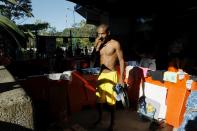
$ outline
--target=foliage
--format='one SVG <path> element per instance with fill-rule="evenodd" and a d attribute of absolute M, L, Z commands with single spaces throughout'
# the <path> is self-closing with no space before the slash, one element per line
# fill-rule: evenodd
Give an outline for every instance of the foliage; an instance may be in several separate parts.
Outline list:
<path fill-rule="evenodd" d="M 38 31 L 38 35 L 40 35 L 51 36 L 56 35 L 57 32 L 56 27 L 53 27 L 47 22 L 37 19 L 34 24 L 28 24 L 22 25 L 23 27 L 32 31 L 38 30 L 36 31 Z"/>
<path fill-rule="evenodd" d="M 20 46 L 24 41 L 22 40 L 24 40 L 31 35 L 33 35 L 29 33 L 31 32 L 25 34 L 25 33 L 18 28 L 16 24 L 11 21 L 11 19 L 18 18 L 26 16 L 31 17 L 29 16 L 34 16 L 31 13 L 32 9 L 31 8 L 31 0 L 0 0 L 0 27 L 2 28 L 9 33 L 16 42 L 20 48 L 22 46 Z"/>
<path fill-rule="evenodd" d="M 19 25 L 19 28 L 23 30 L 28 30 L 32 31 L 39 30 L 47 29 L 49 25 L 48 23 L 40 23 L 38 24 L 29 24 Z"/>
<path fill-rule="evenodd" d="M 38 20 L 33 24 L 27 24 L 18 26 L 21 27 L 19 28 L 26 32 L 31 31 L 35 31 L 35 29 L 38 29 L 38 35 L 49 36 L 57 36 L 56 43 L 56 44 L 58 47 L 65 46 L 66 42 L 63 41 L 63 37 L 70 37 L 70 31 L 71 31 L 73 39 L 72 38 L 73 47 L 77 46 L 77 45 L 82 48 L 86 47 L 91 47 L 93 44 L 96 31 L 96 27 L 93 25 L 86 24 L 86 22 L 85 21 L 81 21 L 81 22 L 74 25 L 73 28 L 67 28 L 62 32 L 58 32 L 55 27 L 52 26 L 46 22 L 40 21 L 42 20 Z M 32 35 L 28 33 L 26 35 L 30 36 L 31 37 Z M 93 38 L 93 41 L 90 40 L 90 38 Z M 68 41 L 70 41 L 69 39 Z"/>
<path fill-rule="evenodd" d="M 70 29 L 72 33 L 72 37 L 82 37 L 80 38 L 76 38 L 72 40 L 74 40 L 73 43 L 77 44 L 82 47 L 88 46 L 89 47 L 93 45 L 93 41 L 92 43 L 89 39 L 89 37 L 95 37 L 96 31 L 96 27 L 94 25 L 86 24 L 86 23 L 83 19 L 80 23 L 76 24 L 73 27 L 75 28 L 68 28 L 64 29 L 63 33 L 61 34 L 64 36 L 70 36 Z M 83 37 L 85 38 L 82 38 Z"/>
<path fill-rule="evenodd" d="M 63 38 L 56 38 L 56 46 L 59 47 L 65 46 L 63 40 Z"/>
<path fill-rule="evenodd" d="M 31 17 L 34 15 L 30 12 L 32 12 L 32 9 L 31 0 L 0 0 L 0 14 L 1 14 L 9 19 L 13 21 L 16 19 L 20 19 L 26 17 Z"/>
<path fill-rule="evenodd" d="M 5 30 L 11 35 L 18 45 L 20 48 L 20 41 L 18 39 L 19 37 L 24 38 L 25 38 L 25 36 L 23 32 L 11 21 L 7 18 L 1 15 L 0 16 L 0 26 Z"/>

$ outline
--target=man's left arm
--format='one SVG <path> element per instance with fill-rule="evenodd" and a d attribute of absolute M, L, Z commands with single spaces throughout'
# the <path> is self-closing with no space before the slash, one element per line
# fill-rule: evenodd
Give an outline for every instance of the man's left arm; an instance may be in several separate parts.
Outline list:
<path fill-rule="evenodd" d="M 123 51 L 122 50 L 119 42 L 117 42 L 116 47 L 116 51 L 118 58 L 120 66 L 120 77 L 119 82 L 123 87 L 124 83 L 124 64 Z"/>

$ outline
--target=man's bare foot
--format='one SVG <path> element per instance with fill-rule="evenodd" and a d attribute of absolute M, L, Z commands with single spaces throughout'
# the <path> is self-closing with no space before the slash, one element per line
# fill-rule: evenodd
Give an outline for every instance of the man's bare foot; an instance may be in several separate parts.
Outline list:
<path fill-rule="evenodd" d="M 103 121 L 99 120 L 101 121 L 98 120 L 97 121 L 93 123 L 90 127 L 90 129 L 98 127 L 101 127 L 103 125 Z"/>
<path fill-rule="evenodd" d="M 101 120 L 97 120 L 96 123 L 95 121 L 93 125 L 96 126 L 102 126 L 103 125 L 103 121 Z"/>
<path fill-rule="evenodd" d="M 115 126 L 110 125 L 108 129 L 108 131 L 116 131 L 115 128 L 116 130 Z"/>

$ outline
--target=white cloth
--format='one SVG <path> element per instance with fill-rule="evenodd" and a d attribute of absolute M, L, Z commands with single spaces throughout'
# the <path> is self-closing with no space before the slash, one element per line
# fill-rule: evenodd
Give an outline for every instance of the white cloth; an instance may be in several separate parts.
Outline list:
<path fill-rule="evenodd" d="M 185 78 L 185 74 L 188 74 L 181 69 L 179 69 L 178 73 L 177 71 L 178 77 L 179 80 L 183 80 Z"/>
<path fill-rule="evenodd" d="M 166 71 L 165 73 L 164 71 L 164 76 L 163 80 L 166 81 L 174 83 L 178 82 L 177 81 L 177 73 L 175 72 Z"/>
<path fill-rule="evenodd" d="M 72 81 L 72 72 L 74 71 L 65 71 L 61 74 L 64 75 L 64 80 L 67 80 Z"/>
<path fill-rule="evenodd" d="M 137 61 L 128 61 L 128 63 L 127 61 L 128 65 L 133 66 L 138 66 L 138 65 Z"/>
<path fill-rule="evenodd" d="M 166 88 L 162 86 L 155 85 L 147 82 L 145 82 L 144 85 L 144 89 L 145 97 L 150 99 L 156 102 L 157 103 L 159 103 L 158 110 L 157 108 L 156 113 L 154 117 L 156 119 L 162 118 L 160 119 L 165 119 L 166 113 L 167 108 L 166 103 L 167 88 Z M 140 98 L 143 94 L 142 86 L 141 85 L 140 90 L 139 96 Z"/>
<path fill-rule="evenodd" d="M 194 80 L 187 80 L 186 83 L 186 88 L 189 90 L 191 90 L 192 85 L 193 81 Z"/>
<path fill-rule="evenodd" d="M 129 76 L 129 72 L 132 68 L 133 69 L 134 66 L 126 66 L 125 71 L 126 69 L 126 73 L 125 77 L 127 80 Z"/>
<path fill-rule="evenodd" d="M 60 75 L 61 77 L 62 73 L 51 73 L 53 74 L 49 74 L 48 77 L 50 80 L 60 80 Z"/>

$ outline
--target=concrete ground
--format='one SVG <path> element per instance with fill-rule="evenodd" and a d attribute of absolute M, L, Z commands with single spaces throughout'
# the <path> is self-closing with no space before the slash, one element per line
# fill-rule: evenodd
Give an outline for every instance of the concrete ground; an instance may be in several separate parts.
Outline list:
<path fill-rule="evenodd" d="M 49 130 L 50 131 L 107 131 L 107 129 L 110 123 L 110 113 L 106 110 L 104 111 L 103 116 L 103 124 L 93 128 L 92 126 L 95 121 L 97 120 L 98 116 L 98 115 L 95 109 L 85 109 L 81 111 L 72 115 L 72 116 L 66 124 L 62 124 L 60 129 L 56 124 L 56 126 L 52 126 Z M 118 131 L 170 131 L 174 130 L 169 126 L 163 123 L 164 127 L 156 130 L 150 130 L 149 127 L 151 122 L 147 120 L 144 120 L 140 119 L 136 111 L 120 109 L 117 109 L 116 114 L 116 126 L 115 130 Z"/>

